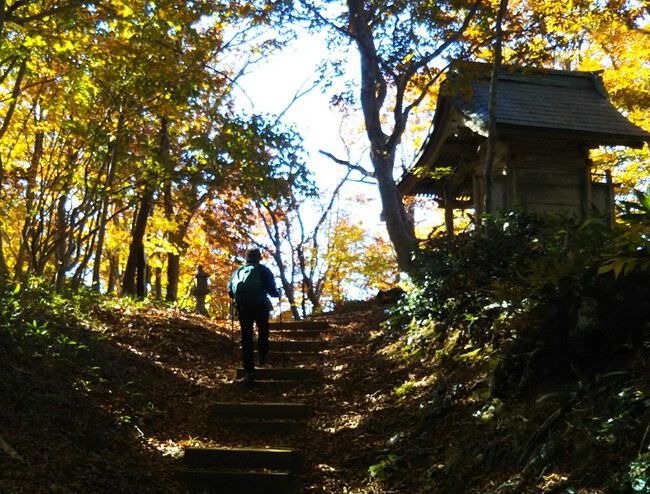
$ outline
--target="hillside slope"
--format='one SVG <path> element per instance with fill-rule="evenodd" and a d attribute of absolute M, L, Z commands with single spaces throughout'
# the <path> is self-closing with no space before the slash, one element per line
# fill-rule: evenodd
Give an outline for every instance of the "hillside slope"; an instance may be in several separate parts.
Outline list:
<path fill-rule="evenodd" d="M 648 349 L 650 338 L 607 364 L 597 374 L 542 383 L 516 399 L 493 399 L 490 388 L 495 356 L 472 349 L 444 354 L 454 340 L 439 341 L 435 358 L 424 360 L 405 356 L 399 336 L 388 337 L 381 324 L 390 306 L 378 300 L 349 306 L 345 311 L 325 316 L 334 326 L 329 336 L 332 348 L 324 361 L 326 379 L 314 386 L 312 404 L 316 412 L 303 441 L 307 459 L 303 480 L 305 493 L 542 492 L 648 492 L 650 402 Z M 242 387 L 233 381 L 233 370 L 238 364 L 237 348 L 231 343 L 231 323 L 161 309 L 114 306 L 95 315 L 92 323 L 63 328 L 52 321 L 48 328 L 18 340 L 7 332 L 0 332 L 0 490 L 1 494 L 35 493 L 184 493 L 173 475 L 185 445 L 217 445 L 220 439 L 210 436 L 202 419 L 211 403 L 239 399 Z"/>

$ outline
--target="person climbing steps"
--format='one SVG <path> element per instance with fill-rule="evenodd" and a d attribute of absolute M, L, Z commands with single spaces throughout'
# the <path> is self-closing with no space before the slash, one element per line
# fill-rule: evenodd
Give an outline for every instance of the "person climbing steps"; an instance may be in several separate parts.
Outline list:
<path fill-rule="evenodd" d="M 246 264 L 238 268 L 233 274 L 229 282 L 228 289 L 230 297 L 235 300 L 240 325 L 243 367 L 245 371 L 244 383 L 254 383 L 255 373 L 254 344 L 254 327 L 257 326 L 258 340 L 259 367 L 265 365 L 267 354 L 269 350 L 269 319 L 272 306 L 269 296 L 279 298 L 279 293 L 271 270 L 261 263 L 262 257 L 259 248 L 248 249 L 246 256 Z"/>

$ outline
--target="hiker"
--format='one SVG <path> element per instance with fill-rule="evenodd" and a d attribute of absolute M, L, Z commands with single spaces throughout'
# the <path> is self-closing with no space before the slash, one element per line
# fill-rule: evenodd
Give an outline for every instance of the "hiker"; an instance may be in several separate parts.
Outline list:
<path fill-rule="evenodd" d="M 269 348 L 269 317 L 272 306 L 268 296 L 280 297 L 273 275 L 269 268 L 261 264 L 261 254 L 259 249 L 254 248 L 247 251 L 246 256 L 246 264 L 237 269 L 232 276 L 228 286 L 230 297 L 234 299 L 236 304 L 241 330 L 242 355 L 245 374 L 244 382 L 253 382 L 255 372 L 253 333 L 255 323 L 258 330 L 258 343 L 259 365 L 264 365 Z"/>

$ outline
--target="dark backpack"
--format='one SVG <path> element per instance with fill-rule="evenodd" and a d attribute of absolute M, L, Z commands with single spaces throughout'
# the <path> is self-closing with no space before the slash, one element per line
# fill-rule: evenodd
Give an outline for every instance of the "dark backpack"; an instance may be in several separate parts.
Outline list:
<path fill-rule="evenodd" d="M 237 269 L 232 278 L 232 290 L 235 296 L 236 303 L 251 305 L 264 303 L 266 300 L 266 294 L 262 286 L 260 267 L 254 264 L 247 264 Z"/>

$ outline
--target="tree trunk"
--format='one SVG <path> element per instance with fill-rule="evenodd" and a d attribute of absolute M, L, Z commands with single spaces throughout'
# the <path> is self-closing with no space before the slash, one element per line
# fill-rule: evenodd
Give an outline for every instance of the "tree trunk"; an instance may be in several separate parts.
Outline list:
<path fill-rule="evenodd" d="M 319 312 L 321 309 L 320 294 L 316 289 L 313 278 L 314 272 L 313 270 L 308 270 L 304 252 L 304 246 L 301 244 L 296 250 L 296 254 L 298 258 L 299 266 L 302 276 L 305 298 L 312 304 L 313 312 Z M 304 307 L 302 312 L 305 312 Z"/>
<path fill-rule="evenodd" d="M 9 268 L 6 262 L 4 254 L 3 236 L 0 230 L 0 281 L 4 280 L 9 278 Z M 0 187 L 3 183 L 4 171 L 1 156 L 0 159 Z"/>
<path fill-rule="evenodd" d="M 95 245 L 97 233 L 96 232 L 89 236 L 87 242 L 86 241 L 87 248 L 77 248 L 77 266 L 73 275 L 70 280 L 70 288 L 75 292 L 79 291 L 85 282 L 85 278 L 91 258 L 93 257 L 93 252 Z M 82 245 L 83 241 L 82 235 L 79 235 L 78 241 L 78 245 Z"/>
<path fill-rule="evenodd" d="M 185 252 L 187 245 L 185 238 L 190 227 L 191 221 L 203 200 L 199 200 L 195 206 L 190 212 L 185 220 L 182 224 L 177 225 L 177 231 L 170 235 L 169 241 L 177 250 L 177 252 L 167 252 L 167 278 L 166 301 L 173 303 L 177 301 L 178 297 L 178 291 L 180 276 L 181 257 L 183 252 Z"/>
<path fill-rule="evenodd" d="M 277 250 L 272 254 L 280 273 L 280 279 L 283 290 L 289 304 L 293 320 L 301 320 L 301 317 L 298 308 L 296 304 L 294 288 L 292 283 L 288 280 L 285 267 L 282 260 L 280 251 Z M 280 298 L 278 303 L 281 305 L 282 299 Z"/>
<path fill-rule="evenodd" d="M 152 209 L 152 192 L 148 185 L 140 201 L 140 205 L 137 212 L 132 232 L 132 237 L 129 249 L 129 254 L 123 276 L 122 285 L 122 294 L 135 296 L 138 294 L 136 276 L 141 280 L 144 276 L 143 272 L 145 268 L 143 264 L 144 240 L 148 219 Z"/>
<path fill-rule="evenodd" d="M 305 235 L 304 223 L 300 215 L 300 209 L 297 210 L 298 214 L 297 220 L 301 231 L 301 240 L 299 245 L 295 249 L 296 255 L 298 259 L 298 264 L 302 278 L 303 299 L 301 304 L 303 315 L 307 315 L 306 299 L 312 304 L 312 312 L 318 312 L 322 309 L 321 298 L 323 287 L 323 277 L 318 275 L 317 260 L 319 249 L 319 231 L 330 215 L 337 197 L 339 197 L 340 191 L 349 178 L 352 170 L 348 170 L 348 172 L 345 176 L 339 183 L 333 192 L 327 206 L 322 212 L 321 216 L 307 239 Z M 306 258 L 305 253 L 307 243 L 311 244 L 311 249 L 314 254 L 309 265 Z"/>
<path fill-rule="evenodd" d="M 193 218 L 204 202 L 209 195 L 205 194 L 196 200 L 192 199 L 192 203 L 184 204 L 188 209 L 185 219 L 180 223 L 176 224 L 176 230 L 168 234 L 168 239 L 170 244 L 175 247 L 176 251 L 171 251 L 167 253 L 167 285 L 165 298 L 167 302 L 175 303 L 178 299 L 178 291 L 180 276 L 181 257 L 187 248 L 187 243 L 185 239 Z M 172 225 L 172 219 L 178 220 L 179 215 L 174 213 L 173 208 L 169 208 L 169 216 L 166 216 Z M 167 211 L 167 199 L 165 199 L 165 207 Z M 171 198 L 171 189 L 169 197 Z"/>
<path fill-rule="evenodd" d="M 412 257 L 417 246 L 417 240 L 415 234 L 413 221 L 407 213 L 400 193 L 393 177 L 393 167 L 394 159 L 386 158 L 384 163 L 381 157 L 375 157 L 374 162 L 382 206 L 382 212 L 388 234 L 396 254 L 398 265 L 401 270 L 408 273 L 412 264 Z"/>
<path fill-rule="evenodd" d="M 103 255 L 103 251 L 110 200 L 109 194 L 114 181 L 118 159 L 120 144 L 120 138 L 124 124 L 124 116 L 122 111 L 118 118 L 116 136 L 109 148 L 110 152 L 107 162 L 107 168 L 105 184 L 102 200 L 101 213 L 99 221 L 99 227 L 97 243 L 93 267 L 92 286 L 93 290 L 99 292 L 101 285 L 101 264 Z"/>
<path fill-rule="evenodd" d="M 412 256 L 417 244 L 413 222 L 409 219 L 393 176 L 396 146 L 399 142 L 400 128 L 396 121 L 396 127 L 391 138 L 384 133 L 382 128 L 381 111 L 387 92 L 387 84 L 381 72 L 380 61 L 375 47 L 372 29 L 366 21 L 363 0 L 347 0 L 350 17 L 350 30 L 360 52 L 361 75 L 361 102 L 367 134 L 370 144 L 370 157 L 376 176 L 383 209 L 382 213 L 384 218 L 389 237 L 394 247 L 399 268 L 407 273 L 411 267 Z"/>
<path fill-rule="evenodd" d="M 136 254 L 137 258 L 136 265 L 137 263 L 136 278 L 136 296 L 142 299 L 146 297 L 147 293 L 147 283 L 149 279 L 149 275 L 146 251 L 143 242 L 138 245 Z"/>
<path fill-rule="evenodd" d="M 38 168 L 40 164 L 43 153 L 43 142 L 44 136 L 43 132 L 38 132 L 35 136 L 34 145 L 34 149 L 28 170 L 26 174 L 25 203 L 25 218 L 21 235 L 21 241 L 17 257 L 15 269 L 15 278 L 20 279 L 24 278 L 24 265 L 29 252 L 29 235 L 34 218 L 34 210 L 36 199 L 36 193 L 35 193 Z M 29 266 L 27 271 L 31 271 L 31 266 Z"/>
<path fill-rule="evenodd" d="M 165 298 L 167 302 L 174 303 L 178 300 L 178 291 L 180 272 L 180 255 L 172 252 L 167 252 L 167 285 Z"/>
<path fill-rule="evenodd" d="M 20 64 L 12 92 L 11 98 L 7 98 L 9 101 L 4 119 L 0 128 L 0 140 L 4 136 L 7 131 L 19 100 L 21 89 L 21 85 L 26 72 L 28 59 L 26 58 L 21 60 Z M 16 60 L 15 58 L 12 65 Z"/>
<path fill-rule="evenodd" d="M 65 276 L 67 269 L 67 260 L 66 229 L 67 225 L 66 212 L 67 197 L 65 194 L 60 197 L 58 202 L 56 223 L 57 227 L 55 233 L 55 250 L 56 268 L 55 285 L 56 291 L 61 292 L 65 286 Z"/>
<path fill-rule="evenodd" d="M 162 268 L 160 267 L 156 267 L 155 272 L 155 299 L 158 301 L 162 301 L 163 292 L 162 285 Z"/>
<path fill-rule="evenodd" d="M 496 151 L 497 139 L 496 116 L 496 108 L 498 81 L 502 57 L 502 41 L 503 37 L 502 28 L 502 24 L 508 5 L 508 0 L 501 0 L 496 20 L 494 57 L 494 61 L 490 85 L 489 100 L 489 122 L 487 148 L 486 159 L 484 169 L 484 184 L 485 188 L 484 201 L 484 210 L 485 214 L 489 215 L 493 213 L 493 168 Z"/>
<path fill-rule="evenodd" d="M 140 207 L 135 222 L 132 235 L 132 240 L 129 251 L 129 255 L 124 273 L 122 294 L 127 295 L 136 295 L 140 297 L 146 296 L 146 285 L 148 277 L 147 268 L 146 254 L 144 246 L 144 239 L 148 220 L 153 208 L 153 202 L 154 188 L 153 184 L 149 183 L 145 187 L 140 203 Z M 161 165 L 169 146 L 167 130 L 167 120 L 162 117 L 160 121 L 161 125 L 159 136 L 158 165 Z"/>
<path fill-rule="evenodd" d="M 290 239 L 289 224 L 285 215 L 283 220 L 280 219 L 276 211 L 277 204 L 268 203 L 263 201 L 261 204 L 257 204 L 257 210 L 269 239 L 273 245 L 273 249 L 267 249 L 273 258 L 280 275 L 280 283 L 291 309 L 293 319 L 300 320 L 300 315 L 295 302 L 295 295 L 292 281 L 287 278 L 287 270 L 282 258 L 283 245 L 283 239 Z M 285 221 L 287 229 L 283 236 L 280 225 L 281 221 Z M 293 247 L 289 250 L 293 255 Z M 264 247 L 258 244 L 260 248 Z M 281 304 L 281 298 L 278 303 Z M 250 240 L 254 241 L 251 236 Z M 265 211 L 268 216 L 265 216 Z M 292 273 L 293 269 L 289 271 Z"/>
<path fill-rule="evenodd" d="M 110 252 L 107 257 L 109 262 L 109 274 L 107 286 L 107 294 L 113 294 L 119 285 L 119 259 L 118 254 L 114 252 Z M 120 296 L 119 292 L 117 295 Z"/>
<path fill-rule="evenodd" d="M 169 225 L 173 225 L 178 221 L 174 209 L 174 202 L 172 184 L 172 179 L 173 167 L 169 155 L 169 147 L 168 124 L 167 119 L 161 118 L 160 159 L 162 167 L 165 171 L 165 176 L 163 194 L 163 202 L 165 217 Z M 167 252 L 167 285 L 165 298 L 167 302 L 174 303 L 178 300 L 178 291 L 180 272 L 180 254 L 181 246 L 184 236 L 184 226 L 176 223 L 175 230 L 167 232 L 167 240 L 176 250 Z"/>

